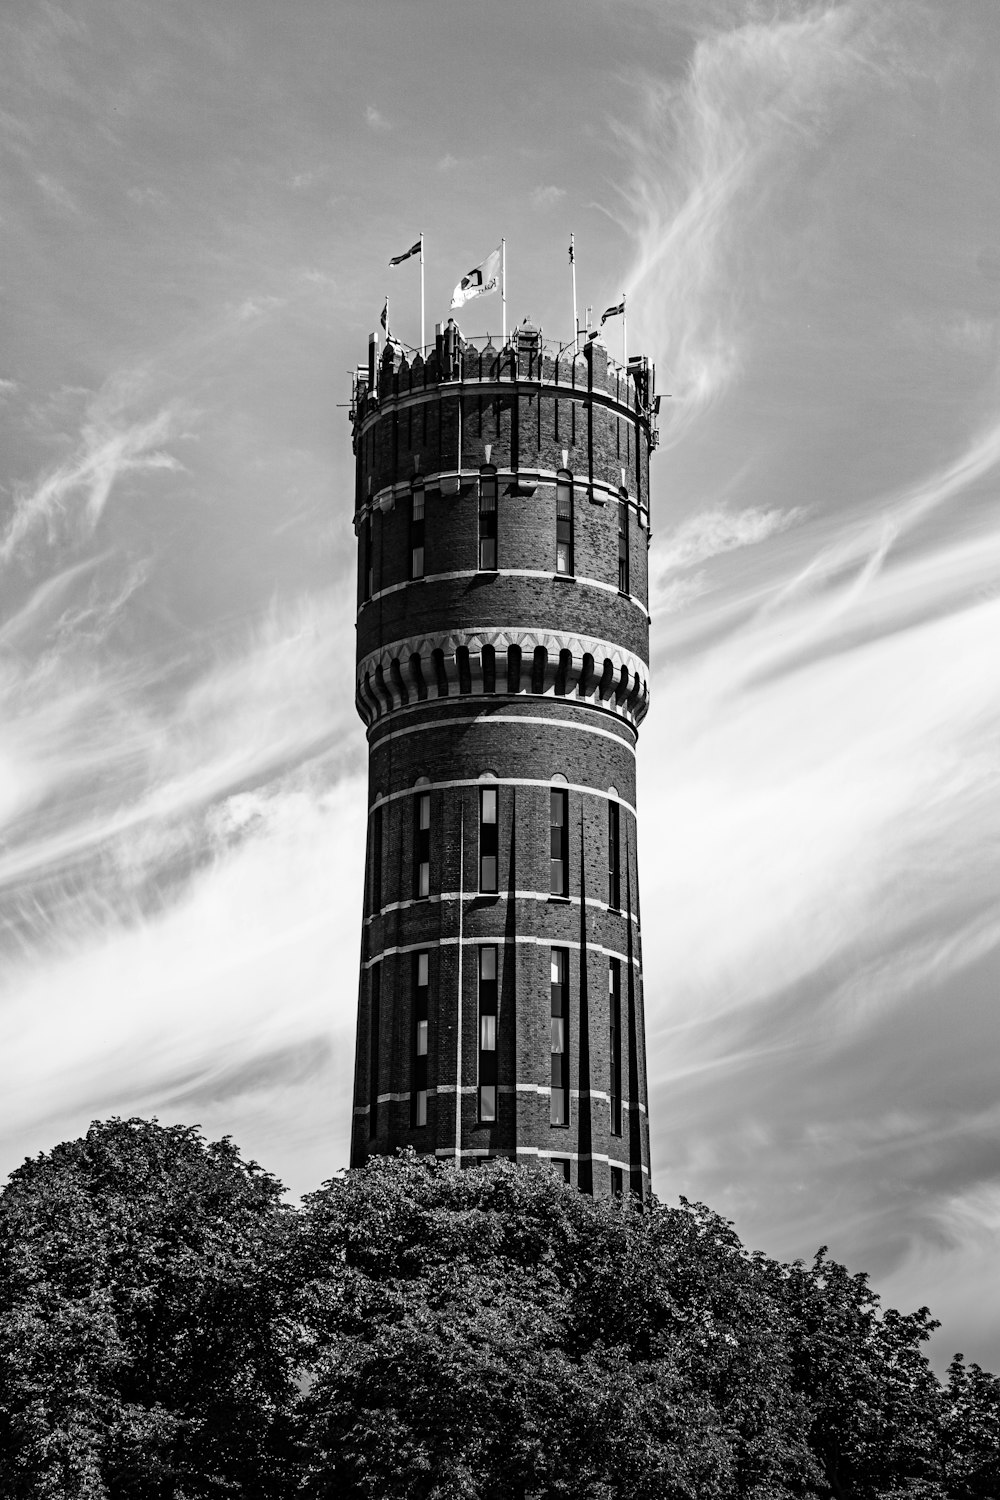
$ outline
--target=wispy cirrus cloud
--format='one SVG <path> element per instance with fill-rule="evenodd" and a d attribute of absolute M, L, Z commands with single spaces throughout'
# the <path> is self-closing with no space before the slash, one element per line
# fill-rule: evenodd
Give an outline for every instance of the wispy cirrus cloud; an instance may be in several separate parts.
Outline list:
<path fill-rule="evenodd" d="M 760 15 L 759 8 L 742 4 L 709 12 L 682 84 L 648 78 L 641 121 L 615 127 L 633 168 L 623 187 L 637 248 L 625 289 L 642 297 L 646 326 L 675 391 L 667 440 L 676 442 L 692 418 L 731 384 L 742 364 L 744 330 L 765 274 L 754 252 L 767 244 L 767 277 L 774 275 L 773 255 L 792 252 L 787 237 L 780 249 L 760 228 L 772 203 L 785 191 L 803 157 L 819 144 L 838 112 L 876 81 L 892 75 L 880 51 L 880 14 L 850 5 L 824 5 Z"/>
<path fill-rule="evenodd" d="M 657 548 L 659 568 L 664 571 L 684 570 L 734 549 L 756 545 L 796 524 L 806 512 L 801 508 L 786 510 L 749 507 L 737 512 L 721 505 L 695 514 L 678 526 Z"/>
<path fill-rule="evenodd" d="M 355 893 L 364 843 L 361 749 L 345 732 L 354 704 L 328 690 L 338 671 L 339 605 L 331 598 L 304 599 L 270 614 L 222 652 L 205 642 L 196 662 L 124 663 L 97 638 L 142 587 L 143 577 L 126 571 L 113 589 L 106 558 L 73 567 L 42 585 L 2 631 L 22 644 L 0 671 L 0 1034 L 5 1039 L 0 1134 L 25 1145 L 77 1127 L 79 1115 L 164 1109 L 209 1121 L 236 1109 L 254 1140 L 263 1110 L 284 1131 L 279 1095 L 306 1098 L 313 1121 L 331 1114 L 330 1079 L 345 1090 L 353 1025 L 353 984 L 335 994 L 329 977 L 343 967 L 337 955 L 355 949 Z M 302 1146 L 309 1162 L 296 1186 L 308 1186 L 345 1156 L 341 1110 L 331 1124 L 339 1149 L 304 1128 Z M 99 586 L 93 622 L 79 599 L 88 577 Z"/>
<path fill-rule="evenodd" d="M 21 488 L 16 495 L 12 514 L 0 538 L 0 566 L 9 565 L 39 529 L 53 537 L 62 531 L 77 540 L 94 532 L 116 481 L 128 473 L 179 469 L 179 461 L 162 447 L 177 430 L 177 413 L 168 406 L 150 417 L 138 420 L 96 418 L 85 426 L 75 453 L 33 485 Z"/>
<path fill-rule="evenodd" d="M 370 104 L 366 107 L 365 116 L 369 129 L 376 133 L 387 133 L 393 128 L 391 123 L 376 106 Z"/>
<path fill-rule="evenodd" d="M 538 210 L 543 210 L 554 206 L 566 197 L 566 190 L 555 185 L 554 184 L 535 186 L 530 195 L 531 206 Z"/>

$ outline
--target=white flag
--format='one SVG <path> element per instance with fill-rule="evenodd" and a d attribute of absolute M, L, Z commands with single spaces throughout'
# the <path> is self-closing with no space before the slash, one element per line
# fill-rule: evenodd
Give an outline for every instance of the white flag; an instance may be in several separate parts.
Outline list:
<path fill-rule="evenodd" d="M 496 291 L 499 286 L 499 276 L 501 261 L 501 250 L 499 246 L 495 251 L 491 252 L 482 263 L 464 276 L 454 290 L 451 305 L 452 309 L 461 307 L 470 299 Z"/>

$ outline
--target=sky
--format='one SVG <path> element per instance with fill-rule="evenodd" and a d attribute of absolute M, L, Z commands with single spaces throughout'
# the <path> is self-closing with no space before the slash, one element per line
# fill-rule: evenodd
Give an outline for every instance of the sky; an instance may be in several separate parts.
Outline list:
<path fill-rule="evenodd" d="M 664 399 L 652 478 L 652 707 L 639 739 L 640 842 L 653 1170 L 660 1197 L 703 1200 L 733 1219 L 745 1243 L 785 1259 L 829 1249 L 904 1310 L 928 1303 L 943 1325 L 932 1350 L 1000 1368 L 995 1268 L 1000 1232 L 1000 410 L 1000 10 L 992 0 L 650 0 L 214 0 L 9 0 L 0 14 L 0 1139 L 0 1172 L 113 1114 L 142 1114 L 230 1135 L 299 1194 L 347 1164 L 360 928 L 367 742 L 353 706 L 353 467 L 345 402 L 386 295 L 394 331 L 413 344 L 420 334 L 417 262 L 386 266 L 425 231 L 428 326 L 446 316 L 452 285 L 506 237 L 510 320 L 529 316 L 560 342 L 573 332 L 567 241 L 575 234 L 580 310 L 628 299 L 628 351 L 651 356 Z M 500 329 L 495 297 L 462 313 L 466 334 Z"/>

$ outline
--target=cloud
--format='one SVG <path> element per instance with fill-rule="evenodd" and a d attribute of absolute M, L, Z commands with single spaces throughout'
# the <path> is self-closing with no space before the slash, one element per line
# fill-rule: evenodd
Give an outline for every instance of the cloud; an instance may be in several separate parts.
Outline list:
<path fill-rule="evenodd" d="M 49 202 L 65 213 L 77 216 L 81 213 L 80 207 L 72 195 L 59 181 L 46 175 L 37 175 L 36 180 L 37 184 Z"/>
<path fill-rule="evenodd" d="M 259 294 L 245 298 L 235 309 L 235 316 L 238 321 L 243 322 L 255 321 L 267 313 L 284 306 L 286 299 L 274 295 Z"/>
<path fill-rule="evenodd" d="M 69 566 L 46 580 L 0 628 L 5 653 L 0 671 L 0 1038 L 10 1044 L 0 1069 L 0 1139 L 8 1168 L 27 1145 L 78 1132 L 92 1115 L 135 1111 L 243 1125 L 247 1148 L 265 1156 L 277 1148 L 300 1158 L 299 1188 L 312 1185 L 345 1158 L 346 1099 L 354 1021 L 356 902 L 364 844 L 363 738 L 345 733 L 355 718 L 352 700 L 329 690 L 340 674 L 341 602 L 328 594 L 276 607 L 222 650 L 188 641 L 183 658 L 122 659 L 105 644 L 118 619 L 142 594 L 147 574 L 106 554 Z"/>
<path fill-rule="evenodd" d="M 354 1024 L 356 898 L 364 839 L 364 799 L 361 785 L 350 778 L 330 789 L 319 764 L 295 778 L 221 801 L 200 822 L 201 864 L 169 901 L 126 922 L 110 910 L 73 912 L 69 932 L 9 966 L 0 986 L 0 1035 L 4 1049 L 0 1134 L 8 1169 L 25 1149 L 84 1129 L 89 1118 L 114 1112 L 168 1115 L 231 1129 L 234 1117 L 242 1122 L 244 1148 L 267 1158 L 299 1132 L 295 1188 L 311 1187 L 346 1158 L 346 1130 Z"/>
<path fill-rule="evenodd" d="M 849 5 L 828 5 L 758 21 L 754 7 L 725 7 L 726 29 L 718 30 L 719 14 L 713 11 L 713 27 L 697 41 L 684 83 L 648 79 L 641 124 L 615 126 L 633 172 L 622 188 L 637 248 L 625 289 L 642 303 L 645 322 L 674 391 L 668 440 L 675 443 L 692 419 L 731 384 L 744 359 L 743 336 L 756 311 L 765 275 L 774 276 L 776 254 L 794 255 L 794 241 L 778 246 L 768 232 L 768 211 L 787 187 L 800 160 L 822 141 L 832 119 L 877 79 L 884 77 L 878 20 Z"/>
<path fill-rule="evenodd" d="M 43 528 L 51 535 L 66 531 L 76 539 L 93 534 L 116 482 L 127 473 L 157 470 L 178 471 L 180 463 L 160 447 L 176 431 L 176 412 L 167 406 L 148 419 L 128 422 L 97 417 L 85 426 L 76 452 L 33 487 L 21 488 L 16 494 L 13 514 L 0 538 L 0 564 L 5 566 L 21 555 L 32 534 Z"/>
<path fill-rule="evenodd" d="M 389 132 L 392 128 L 391 124 L 374 105 L 369 104 L 366 109 L 366 120 L 370 129 L 377 133 Z"/>
<path fill-rule="evenodd" d="M 738 548 L 755 545 L 795 524 L 805 513 L 800 507 L 786 510 L 749 507 L 739 512 L 734 512 L 721 505 L 688 518 L 658 546 L 658 565 L 665 572 L 687 569 L 711 558 Z"/>
<path fill-rule="evenodd" d="M 566 190 L 553 185 L 541 186 L 535 187 L 531 193 L 530 200 L 533 207 L 538 210 L 542 210 L 552 207 L 566 197 Z"/>
<path fill-rule="evenodd" d="M 446 153 L 436 161 L 436 171 L 443 173 L 449 173 L 461 165 L 460 159 L 450 153 Z"/>

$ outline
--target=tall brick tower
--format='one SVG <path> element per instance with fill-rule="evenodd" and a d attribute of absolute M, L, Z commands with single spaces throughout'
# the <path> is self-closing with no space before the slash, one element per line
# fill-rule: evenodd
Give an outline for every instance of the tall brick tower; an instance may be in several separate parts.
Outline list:
<path fill-rule="evenodd" d="M 548 1161 L 584 1191 L 649 1193 L 649 1157 L 636 830 L 636 740 L 648 703 L 647 547 L 649 535 L 649 455 L 655 440 L 651 368 L 645 358 L 615 365 L 602 342 L 558 348 L 526 324 L 504 345 L 464 340 L 450 322 L 426 360 L 390 342 L 380 358 L 374 337 L 356 377 L 351 414 L 356 465 L 355 527 L 358 539 L 357 706 L 369 738 L 368 838 L 351 1164 L 404 1145 L 466 1165 L 497 1156 Z"/>

